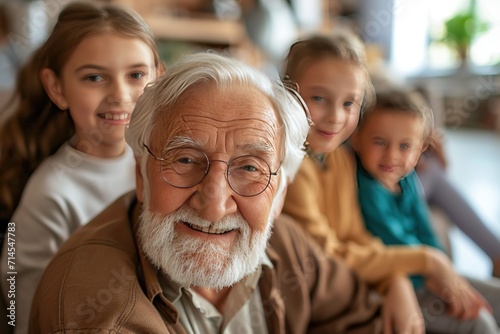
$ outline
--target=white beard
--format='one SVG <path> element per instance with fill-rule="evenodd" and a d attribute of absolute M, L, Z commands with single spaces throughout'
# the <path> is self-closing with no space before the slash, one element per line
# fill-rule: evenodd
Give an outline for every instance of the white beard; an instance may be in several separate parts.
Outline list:
<path fill-rule="evenodd" d="M 266 229 L 262 232 L 252 232 L 248 224 L 239 213 L 228 216 L 213 224 L 199 217 L 196 211 L 188 207 L 184 206 L 167 216 L 151 211 L 146 199 L 141 215 L 138 230 L 138 235 L 142 249 L 151 262 L 172 280 L 184 287 L 198 287 L 220 289 L 231 286 L 256 270 L 265 257 L 265 252 L 271 232 L 272 223 L 271 218 L 267 223 Z M 231 247 L 224 243 L 210 242 L 176 232 L 174 226 L 180 222 L 185 222 L 200 227 L 211 227 L 225 230 L 238 229 L 235 242 Z"/>

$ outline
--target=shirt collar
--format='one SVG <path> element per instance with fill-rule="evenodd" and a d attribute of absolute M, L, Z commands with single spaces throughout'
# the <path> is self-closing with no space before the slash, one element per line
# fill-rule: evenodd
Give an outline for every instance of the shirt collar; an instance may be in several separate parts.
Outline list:
<path fill-rule="evenodd" d="M 158 281 L 162 288 L 163 293 L 169 302 L 173 304 L 177 302 L 182 296 L 184 292 L 190 290 L 173 281 L 167 276 L 159 273 Z M 272 263 L 268 256 L 264 254 L 261 265 L 252 273 L 248 275 L 241 281 L 235 284 L 244 284 L 245 288 L 254 289 L 256 288 L 259 282 L 262 273 L 263 267 L 267 267 L 267 268 L 272 270 L 274 268 Z"/>

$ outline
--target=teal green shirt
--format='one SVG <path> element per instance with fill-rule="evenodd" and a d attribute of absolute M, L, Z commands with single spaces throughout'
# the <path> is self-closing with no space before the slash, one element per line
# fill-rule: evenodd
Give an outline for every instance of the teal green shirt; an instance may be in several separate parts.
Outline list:
<path fill-rule="evenodd" d="M 427 245 L 443 250 L 430 224 L 430 216 L 427 204 L 423 195 L 423 190 L 415 171 L 413 171 L 399 181 L 401 193 L 394 193 L 385 188 L 380 182 L 372 177 L 362 166 L 358 158 L 357 167 L 358 198 L 366 227 L 373 235 L 378 237 L 387 245 Z M 422 288 L 424 281 L 422 276 L 411 276 L 415 289 Z"/>

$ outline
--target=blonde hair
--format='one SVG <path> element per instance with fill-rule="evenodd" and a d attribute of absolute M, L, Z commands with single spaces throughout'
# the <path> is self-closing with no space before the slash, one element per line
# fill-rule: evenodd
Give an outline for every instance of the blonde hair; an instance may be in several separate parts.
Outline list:
<path fill-rule="evenodd" d="M 364 45 L 360 39 L 355 35 L 346 31 L 340 31 L 331 35 L 313 35 L 305 39 L 295 42 L 291 47 L 285 59 L 283 73 L 295 82 L 307 67 L 319 60 L 330 58 L 341 60 L 359 67 L 365 73 L 366 82 L 363 101 L 361 107 L 361 113 L 374 103 L 375 95 L 375 91 L 369 75 L 364 49 Z"/>
<path fill-rule="evenodd" d="M 39 75 L 42 68 L 49 68 L 58 76 L 74 50 L 86 37 L 102 33 L 115 33 L 126 37 L 139 39 L 150 47 L 154 56 L 156 69 L 162 68 L 161 62 L 152 30 L 136 12 L 112 5 L 103 5 L 99 6 L 86 3 L 71 3 L 62 10 L 51 34 L 43 45 L 36 50 L 26 65 L 19 71 L 14 94 L 9 103 L 17 105 L 0 126 L 0 213 L 0 222 L 8 222 L 19 202 L 23 190 L 30 176 L 45 158 L 55 153 L 60 146 L 74 135 L 75 130 L 73 122 L 68 112 L 63 112 L 49 98 L 42 85 Z"/>

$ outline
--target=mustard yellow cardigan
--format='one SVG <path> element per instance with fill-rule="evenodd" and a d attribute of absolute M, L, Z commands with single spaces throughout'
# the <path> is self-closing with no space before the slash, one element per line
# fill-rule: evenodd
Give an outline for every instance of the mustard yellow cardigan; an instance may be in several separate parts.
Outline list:
<path fill-rule="evenodd" d="M 386 246 L 377 238 L 371 235 L 366 229 L 363 222 L 357 196 L 356 174 L 356 166 L 354 156 L 348 148 L 342 146 L 327 156 L 323 164 L 318 163 L 310 158 L 305 158 L 293 183 L 289 186 L 284 206 L 283 212 L 295 218 L 307 232 L 311 234 L 329 255 L 342 257 L 352 269 L 357 272 L 360 277 L 383 292 L 389 281 L 396 275 L 423 274 L 427 273 L 427 246 Z"/>

